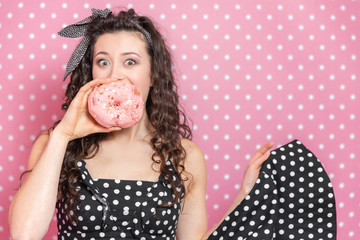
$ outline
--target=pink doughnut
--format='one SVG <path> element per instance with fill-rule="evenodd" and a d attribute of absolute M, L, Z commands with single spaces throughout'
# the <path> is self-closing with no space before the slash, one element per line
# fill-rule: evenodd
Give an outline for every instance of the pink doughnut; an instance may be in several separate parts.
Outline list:
<path fill-rule="evenodd" d="M 107 84 L 100 85 L 93 90 L 89 96 L 88 101 L 88 108 L 89 112 L 96 121 L 103 126 L 108 128 L 110 127 L 117 126 L 123 128 L 127 128 L 136 124 L 142 117 L 144 107 L 144 103 L 141 95 L 134 85 L 126 81 L 121 80 L 121 81 L 112 82 Z"/>

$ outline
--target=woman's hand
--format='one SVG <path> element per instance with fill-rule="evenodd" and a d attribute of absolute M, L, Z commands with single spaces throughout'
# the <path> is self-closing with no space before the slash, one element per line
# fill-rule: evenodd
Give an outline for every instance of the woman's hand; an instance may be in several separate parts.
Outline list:
<path fill-rule="evenodd" d="M 270 142 L 258 149 L 254 155 L 249 162 L 247 166 L 245 171 L 241 188 L 242 195 L 246 195 L 250 192 L 254 185 L 259 175 L 259 172 L 261 167 L 264 162 L 270 155 L 270 151 L 269 151 L 274 145 L 274 143 Z"/>
<path fill-rule="evenodd" d="M 270 149 L 275 145 L 271 142 L 269 142 L 256 151 L 256 152 L 249 162 L 246 168 L 244 175 L 242 184 L 241 189 L 236 198 L 228 210 L 220 221 L 202 237 L 202 239 L 207 239 L 233 210 L 240 204 L 245 197 L 249 194 L 255 183 L 259 175 L 260 170 L 262 165 L 269 156 L 270 154 Z"/>
<path fill-rule="evenodd" d="M 118 80 L 116 79 L 97 79 L 89 82 L 80 88 L 80 89 L 70 104 L 65 114 L 60 122 L 56 127 L 54 131 L 56 131 L 63 135 L 70 141 L 79 138 L 84 137 L 90 134 L 101 132 L 109 132 L 122 129 L 117 127 L 106 128 L 97 123 L 91 116 L 88 111 L 88 98 L 90 94 L 96 86 L 103 84 L 109 83 Z"/>

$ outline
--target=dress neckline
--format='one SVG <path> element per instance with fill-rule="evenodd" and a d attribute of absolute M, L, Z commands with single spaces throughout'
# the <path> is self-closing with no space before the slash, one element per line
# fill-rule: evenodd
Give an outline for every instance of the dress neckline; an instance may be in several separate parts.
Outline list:
<path fill-rule="evenodd" d="M 119 184 L 120 183 L 136 183 L 138 182 L 151 184 L 155 184 L 159 182 L 161 177 L 161 174 L 159 174 L 159 175 L 155 181 L 147 180 L 139 180 L 121 179 L 101 178 L 93 178 L 90 173 L 86 166 L 86 160 L 85 162 L 82 158 L 80 161 L 83 165 L 84 169 L 87 173 L 91 180 L 98 182 L 114 182 Z"/>

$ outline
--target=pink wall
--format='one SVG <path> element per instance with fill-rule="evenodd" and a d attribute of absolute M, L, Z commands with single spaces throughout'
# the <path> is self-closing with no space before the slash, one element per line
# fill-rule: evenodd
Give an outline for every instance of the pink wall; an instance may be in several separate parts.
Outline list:
<path fill-rule="evenodd" d="M 118 7 L 120 2 L 125 6 L 132 6 L 140 13 L 151 16 L 158 22 L 174 53 L 183 104 L 194 123 L 195 140 L 202 148 L 206 155 L 208 167 L 208 194 L 207 205 L 210 225 L 220 218 L 236 195 L 246 163 L 257 147 L 270 140 L 280 145 L 295 137 L 300 140 L 317 155 L 322 162 L 334 185 L 338 215 L 338 239 L 360 239 L 360 164 L 359 125 L 360 53 L 360 6 L 358 1 L 330 1 L 326 0 L 310 1 L 260 1 L 256 0 L 236 1 L 225 0 L 211 1 L 139 1 L 91 1 L 7 0 L 0 3 L 0 203 L 0 239 L 7 239 L 9 235 L 7 221 L 8 207 L 17 187 L 20 173 L 26 168 L 27 158 L 33 141 L 39 132 L 47 128 L 61 116 L 60 106 L 65 85 L 62 81 L 64 66 L 78 41 L 59 37 L 55 34 L 66 24 L 70 24 L 89 16 L 91 8 Z M 56 231 L 54 223 L 45 239 L 55 239 Z"/>

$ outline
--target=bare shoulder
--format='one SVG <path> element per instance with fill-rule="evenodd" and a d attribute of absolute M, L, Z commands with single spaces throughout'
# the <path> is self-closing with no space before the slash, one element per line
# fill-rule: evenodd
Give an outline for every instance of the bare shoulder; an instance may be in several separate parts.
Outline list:
<path fill-rule="evenodd" d="M 200 147 L 194 142 L 188 139 L 184 138 L 181 139 L 181 144 L 185 149 L 187 151 L 194 151 L 194 153 L 201 153 L 202 155 L 202 151 Z"/>
<path fill-rule="evenodd" d="M 196 163 L 203 162 L 204 160 L 204 156 L 203 152 L 199 146 L 195 143 L 192 141 L 188 139 L 181 139 L 181 144 L 184 149 L 185 149 L 186 153 L 186 161 L 189 163 Z"/>
<path fill-rule="evenodd" d="M 28 164 L 28 170 L 33 169 L 41 155 L 45 148 L 48 142 L 49 138 L 50 135 L 49 135 L 48 131 L 45 131 L 41 133 L 35 141 L 33 145 L 32 149 L 30 153 Z"/>
<path fill-rule="evenodd" d="M 189 174 L 187 176 L 189 177 L 191 185 L 190 190 L 195 187 L 202 187 L 206 186 L 207 172 L 205 160 L 203 152 L 199 146 L 197 144 L 190 140 L 186 139 L 181 139 L 181 143 L 184 148 L 186 152 L 186 158 L 184 163 L 185 167 L 185 171 Z"/>

